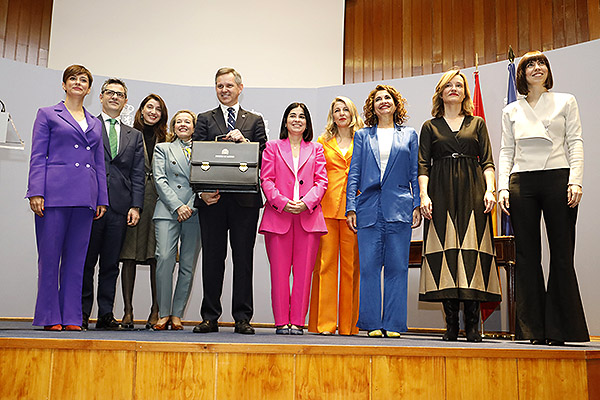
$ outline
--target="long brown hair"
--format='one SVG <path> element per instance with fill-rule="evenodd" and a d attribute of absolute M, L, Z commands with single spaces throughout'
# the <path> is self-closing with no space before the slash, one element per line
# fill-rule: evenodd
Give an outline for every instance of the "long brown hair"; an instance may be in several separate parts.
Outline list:
<path fill-rule="evenodd" d="M 167 131 L 168 111 L 165 103 L 159 95 L 152 93 L 145 97 L 142 101 L 135 115 L 134 126 L 139 131 L 143 132 L 145 124 L 142 115 L 142 110 L 151 99 L 157 101 L 161 108 L 161 116 L 158 122 L 152 126 L 153 132 L 157 143 L 159 143 L 167 141 L 168 132 Z"/>

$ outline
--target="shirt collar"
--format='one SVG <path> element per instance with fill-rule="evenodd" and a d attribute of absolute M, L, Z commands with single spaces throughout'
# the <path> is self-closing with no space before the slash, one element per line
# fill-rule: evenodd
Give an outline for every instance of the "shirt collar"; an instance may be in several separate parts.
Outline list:
<path fill-rule="evenodd" d="M 114 118 L 111 117 L 107 114 L 103 112 L 101 112 L 101 114 L 103 122 L 107 122 L 106 121 Z M 114 119 L 118 122 L 116 123 L 121 124 L 121 119 L 120 115 L 115 118 Z"/>
<path fill-rule="evenodd" d="M 236 119 L 239 112 L 240 106 L 239 102 L 232 106 L 227 106 L 221 103 L 219 103 L 220 106 L 224 116 L 227 118 L 228 112 L 228 108 L 230 107 L 234 108 L 234 112 L 236 117 Z"/>

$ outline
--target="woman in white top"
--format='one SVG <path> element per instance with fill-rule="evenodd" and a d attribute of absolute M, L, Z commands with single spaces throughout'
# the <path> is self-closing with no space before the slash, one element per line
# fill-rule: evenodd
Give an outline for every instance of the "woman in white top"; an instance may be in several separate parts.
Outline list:
<path fill-rule="evenodd" d="M 517 91 L 526 97 L 510 104 L 503 110 L 502 125 L 502 142 L 499 161 L 499 188 L 498 202 L 503 212 L 510 215 L 515 234 L 516 246 L 516 264 L 517 338 L 528 339 L 534 344 L 562 345 L 566 341 L 589 342 L 589 336 L 579 292 L 574 266 L 575 228 L 578 206 L 582 196 L 583 154 L 583 145 L 578 108 L 575 98 L 569 94 L 549 92 L 553 85 L 553 78 L 548 60 L 540 51 L 526 53 L 518 64 L 516 81 Z M 550 249 L 550 269 L 547 286 L 545 285 L 541 261 L 541 242 L 540 219 L 543 212 Z"/>
<path fill-rule="evenodd" d="M 399 337 L 401 332 L 406 331 L 408 260 L 412 228 L 419 226 L 421 221 L 419 190 L 417 178 L 418 158 L 418 139 L 415 129 L 403 125 L 408 118 L 404 105 L 406 101 L 391 85 L 377 85 L 365 101 L 364 110 L 366 128 L 357 131 L 354 137 L 354 150 L 348 176 L 346 208 L 347 223 L 351 230 L 357 233 L 360 265 L 359 314 L 357 326 L 368 331 L 368 337 Z M 381 269 L 384 273 L 383 311 L 381 295 Z"/>

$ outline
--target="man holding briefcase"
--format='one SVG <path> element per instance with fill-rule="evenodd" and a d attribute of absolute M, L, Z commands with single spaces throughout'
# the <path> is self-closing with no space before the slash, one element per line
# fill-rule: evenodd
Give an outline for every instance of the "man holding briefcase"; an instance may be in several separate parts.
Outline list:
<path fill-rule="evenodd" d="M 217 192 L 200 192 L 195 204 L 199 211 L 203 252 L 202 261 L 203 299 L 200 312 L 203 321 L 193 329 L 195 333 L 218 332 L 218 320 L 222 313 L 221 298 L 227 252 L 227 236 L 229 232 L 233 263 L 232 313 L 235 322 L 235 333 L 254 334 L 254 328 L 249 324 L 253 314 L 253 256 L 259 213 L 262 204 L 261 193 L 223 193 Z M 224 67 L 217 71 L 215 79 L 216 94 L 220 104 L 215 109 L 199 114 L 193 137 L 193 141 L 214 141 L 217 136 L 226 135 L 224 139 L 236 142 L 258 142 L 260 155 L 264 149 L 267 139 L 262 117 L 242 109 L 237 101 L 243 89 L 242 77 L 235 69 Z"/>

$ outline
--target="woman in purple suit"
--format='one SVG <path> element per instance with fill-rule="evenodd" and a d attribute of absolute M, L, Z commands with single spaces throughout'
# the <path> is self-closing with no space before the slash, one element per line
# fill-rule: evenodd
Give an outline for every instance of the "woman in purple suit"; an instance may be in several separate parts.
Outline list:
<path fill-rule="evenodd" d="M 64 71 L 62 86 L 67 98 L 56 105 L 39 109 L 33 128 L 28 190 L 26 196 L 35 215 L 35 224 L 38 253 L 38 291 L 33 325 L 42 326 L 47 330 L 81 330 L 82 315 L 81 300 L 84 264 L 91 230 L 92 220 L 102 218 L 108 202 L 101 123 L 83 107 L 84 98 L 90 91 L 93 79 L 90 71 L 80 65 L 71 65 Z"/>

